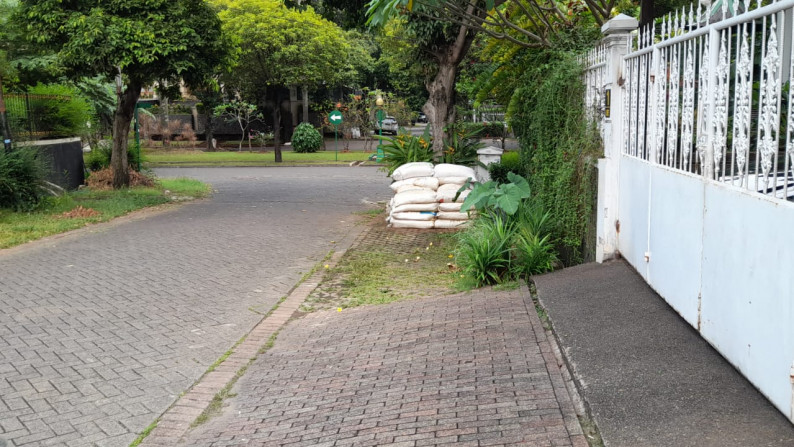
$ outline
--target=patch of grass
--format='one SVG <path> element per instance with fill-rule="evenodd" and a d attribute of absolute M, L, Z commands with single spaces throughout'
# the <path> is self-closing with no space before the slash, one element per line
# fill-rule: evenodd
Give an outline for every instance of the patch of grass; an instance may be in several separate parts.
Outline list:
<path fill-rule="evenodd" d="M 136 447 L 140 445 L 146 437 L 148 437 L 151 432 L 156 428 L 160 421 L 160 418 L 157 418 L 138 435 L 135 440 L 131 443 L 129 447 Z"/>
<path fill-rule="evenodd" d="M 196 150 L 144 150 L 147 166 L 232 166 L 273 166 L 287 164 L 339 164 L 346 165 L 353 161 L 365 161 L 373 153 L 357 152 L 341 152 L 337 153 L 332 150 L 321 151 L 312 153 L 298 153 L 291 151 L 282 151 L 283 163 L 275 163 L 273 152 L 233 152 L 229 151 L 207 152 Z"/>
<path fill-rule="evenodd" d="M 34 240 L 75 229 L 94 223 L 104 222 L 142 208 L 164 204 L 172 201 L 172 197 L 181 200 L 208 196 L 211 186 L 192 179 L 159 179 L 159 186 L 151 188 L 136 188 L 102 191 L 89 189 L 72 192 L 60 197 L 47 199 L 39 208 L 30 212 L 13 212 L 9 210 L 0 210 L 0 249 L 11 247 Z M 96 211 L 93 216 L 67 218 L 62 215 L 73 210 L 79 206 Z M 170 190 L 169 196 L 164 194 L 164 190 Z"/>
<path fill-rule="evenodd" d="M 362 247 L 347 252 L 336 267 L 327 271 L 321 286 L 313 292 L 302 306 L 301 311 L 308 312 L 325 309 L 346 308 L 376 304 L 383 304 L 415 297 L 455 292 L 454 287 L 458 273 L 450 265 L 453 260 L 448 257 L 455 241 L 446 234 L 434 234 L 428 244 L 414 249 L 411 253 L 395 253 L 370 246 Z"/>

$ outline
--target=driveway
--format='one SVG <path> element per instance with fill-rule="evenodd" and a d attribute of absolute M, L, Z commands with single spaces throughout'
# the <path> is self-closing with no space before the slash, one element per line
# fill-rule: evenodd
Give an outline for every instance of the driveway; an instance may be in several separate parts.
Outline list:
<path fill-rule="evenodd" d="M 385 175 L 371 167 L 345 168 L 257 168 L 163 169 L 156 172 L 162 177 L 187 176 L 210 182 L 216 191 L 213 198 L 123 223 L 97 225 L 89 230 L 34 243 L 0 254 L 0 445 L 79 445 L 126 446 L 241 337 L 249 331 L 340 239 L 356 229 L 354 212 L 369 208 L 366 202 L 386 199 L 391 195 Z"/>

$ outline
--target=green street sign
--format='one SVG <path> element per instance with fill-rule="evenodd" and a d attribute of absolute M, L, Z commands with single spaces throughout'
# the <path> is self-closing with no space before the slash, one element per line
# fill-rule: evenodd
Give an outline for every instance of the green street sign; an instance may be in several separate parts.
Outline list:
<path fill-rule="evenodd" d="M 329 115 L 329 121 L 332 125 L 336 126 L 340 125 L 343 121 L 343 117 L 341 112 L 337 110 L 333 110 Z"/>

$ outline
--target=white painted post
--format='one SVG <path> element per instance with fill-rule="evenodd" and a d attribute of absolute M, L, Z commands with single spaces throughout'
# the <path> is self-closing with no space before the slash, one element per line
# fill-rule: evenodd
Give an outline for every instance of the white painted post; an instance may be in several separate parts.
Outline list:
<path fill-rule="evenodd" d="M 623 145 L 623 116 L 624 110 L 623 103 L 626 83 L 622 76 L 623 57 L 629 52 L 630 39 L 628 35 L 638 27 L 637 20 L 620 13 L 601 27 L 605 36 L 602 41 L 607 51 L 607 69 L 604 84 L 605 93 L 609 95 L 609 106 L 602 121 L 602 134 L 604 145 L 604 158 L 598 161 L 597 239 L 596 252 L 596 262 L 601 262 L 614 258 L 618 251 L 617 218 L 618 220 L 620 158 Z"/>
<path fill-rule="evenodd" d="M 484 148 L 477 150 L 478 160 L 483 164 L 475 166 L 475 172 L 478 182 L 483 183 L 491 180 L 487 166 L 491 164 L 500 162 L 504 150 L 493 146 Z"/>

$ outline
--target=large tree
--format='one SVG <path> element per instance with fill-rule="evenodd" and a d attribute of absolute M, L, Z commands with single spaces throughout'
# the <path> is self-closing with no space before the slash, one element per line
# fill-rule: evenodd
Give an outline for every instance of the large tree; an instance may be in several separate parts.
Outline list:
<path fill-rule="evenodd" d="M 313 89 L 322 84 L 333 85 L 339 80 L 347 65 L 348 47 L 341 29 L 336 25 L 324 19 L 310 7 L 300 10 L 287 8 L 281 0 L 212 0 L 220 9 L 219 14 L 225 30 L 234 41 L 239 53 L 233 72 L 232 80 L 243 97 L 265 109 L 269 93 L 273 100 L 273 118 L 275 153 L 275 162 L 281 162 L 281 118 L 282 88 L 292 86 L 301 87 L 304 91 Z"/>
<path fill-rule="evenodd" d="M 127 162 L 128 135 L 136 104 L 143 86 L 163 79 L 177 84 L 184 75 L 199 79 L 199 74 L 211 71 L 226 52 L 221 43 L 221 26 L 215 12 L 202 0 L 116 0 L 111 2 L 98 0 L 69 1 L 61 0 L 21 0 L 17 20 L 27 28 L 29 39 L 56 50 L 58 62 L 71 79 L 102 74 L 116 80 L 117 103 L 113 123 L 113 147 L 111 161 L 114 187 L 118 188 L 129 185 L 129 169 Z"/>

